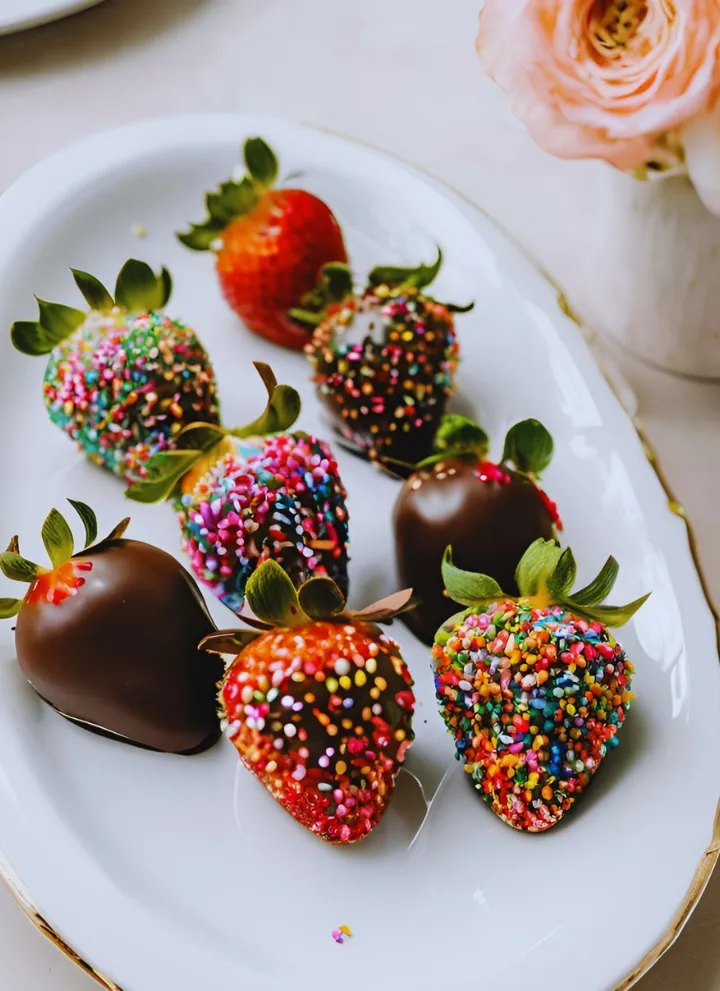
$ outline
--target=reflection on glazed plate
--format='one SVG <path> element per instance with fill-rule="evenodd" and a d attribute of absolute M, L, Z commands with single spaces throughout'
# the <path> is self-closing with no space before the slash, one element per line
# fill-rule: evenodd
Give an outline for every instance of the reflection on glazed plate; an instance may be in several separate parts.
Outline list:
<path fill-rule="evenodd" d="M 73 14 L 98 4 L 102 0 L 0 0 L 0 35 L 9 34 L 36 27 Z"/>
<path fill-rule="evenodd" d="M 447 259 L 436 289 L 439 298 L 476 299 L 475 312 L 459 318 L 463 356 L 457 401 L 497 437 L 522 416 L 538 416 L 553 430 L 558 452 L 543 481 L 560 507 L 585 580 L 611 552 L 621 561 L 618 601 L 652 588 L 654 595 L 621 637 L 637 668 L 637 699 L 616 750 L 568 821 L 541 837 L 519 834 L 499 822 L 469 788 L 435 708 L 428 653 L 400 624 L 393 628 L 417 682 L 417 739 L 388 815 L 368 841 L 347 850 L 327 847 L 292 822 L 239 766 L 229 744 L 192 759 L 141 752 L 88 734 L 62 720 L 35 697 L 15 668 L 10 623 L 0 628 L 0 850 L 28 904 L 108 987 L 129 991 L 190 990 L 236 986 L 261 991 L 308 991 L 337 973 L 346 991 L 402 987 L 438 991 L 451 979 L 456 991 L 477 991 L 503 979 L 563 991 L 600 991 L 629 986 L 676 935 L 708 878 L 717 853 L 713 827 L 719 788 L 720 680 L 715 623 L 690 552 L 684 522 L 674 513 L 631 422 L 603 378 L 578 330 L 557 305 L 557 293 L 514 244 L 475 208 L 438 183 L 374 151 L 308 127 L 234 116 L 206 116 L 146 122 L 85 141 L 35 168 L 0 199 L 0 327 L 33 315 L 32 294 L 72 303 L 67 266 L 87 269 L 108 280 L 128 255 L 169 266 L 177 286 L 169 311 L 194 324 L 215 360 L 227 423 L 251 419 L 262 393 L 249 361 L 260 358 L 303 391 L 302 428 L 325 432 L 302 356 L 283 352 L 247 334 L 218 297 L 210 258 L 186 252 L 171 233 L 202 214 L 202 191 L 232 173 L 243 137 L 260 133 L 277 148 L 284 173 L 327 200 L 345 227 L 358 270 L 380 261 L 406 263 L 432 258 L 438 242 Z M 0 437 L 0 535 L 35 534 L 47 508 L 69 496 L 91 502 L 110 526 L 126 509 L 119 482 L 88 465 L 48 422 L 38 393 L 44 363 L 16 355 L 5 336 L 0 341 L 0 399 L 7 428 Z M 352 517 L 351 604 L 371 601 L 394 589 L 390 518 L 397 483 L 339 451 Z M 169 508 L 132 505 L 133 533 L 179 554 L 176 524 Z M 355 935 L 340 948 L 329 935 L 341 923 Z M 210 608 L 223 626 L 229 618 L 214 601 Z"/>

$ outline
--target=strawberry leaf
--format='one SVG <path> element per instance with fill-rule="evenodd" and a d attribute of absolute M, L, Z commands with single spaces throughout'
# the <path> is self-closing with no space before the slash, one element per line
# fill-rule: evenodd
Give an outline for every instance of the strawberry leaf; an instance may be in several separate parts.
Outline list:
<path fill-rule="evenodd" d="M 458 414 L 445 414 L 441 421 L 434 440 L 435 449 L 439 452 L 456 452 L 460 451 L 476 455 L 479 461 L 487 456 L 489 445 L 489 437 L 481 426 L 468 418 Z"/>
<path fill-rule="evenodd" d="M 215 242 L 219 240 L 226 227 L 234 220 L 251 212 L 257 204 L 258 196 L 252 179 L 247 177 L 237 182 L 231 180 L 221 184 L 216 191 L 207 192 L 205 199 L 208 216 L 206 220 L 198 224 L 191 224 L 189 231 L 177 234 L 178 240 L 191 250 L 202 251 L 210 250 Z"/>
<path fill-rule="evenodd" d="M 254 362 L 255 367 L 262 378 L 268 392 L 268 399 L 266 407 L 261 416 L 244 427 L 229 431 L 231 435 L 239 439 L 270 434 L 284 431 L 290 428 L 297 421 L 301 408 L 301 400 L 299 394 L 293 387 L 286 385 L 277 385 L 274 375 L 266 364 L 259 362 Z"/>
<path fill-rule="evenodd" d="M 164 267 L 157 276 L 146 263 L 130 258 L 123 266 L 118 276 L 115 289 L 115 296 L 117 304 L 130 313 L 161 310 L 168 302 L 172 289 L 172 281 L 169 273 Z"/>
<path fill-rule="evenodd" d="M 114 540 L 118 540 L 123 537 L 131 521 L 131 517 L 126 517 L 118 523 L 102 542 L 105 543 Z"/>
<path fill-rule="evenodd" d="M 573 594 L 572 599 L 577 606 L 591 606 L 602 602 L 611 592 L 617 579 L 619 571 L 619 565 L 615 558 L 610 556 L 595 579 L 586 586 Z"/>
<path fill-rule="evenodd" d="M 353 611 L 349 614 L 353 619 L 367 622 L 384 623 L 390 622 L 397 616 L 413 608 L 419 604 L 419 599 L 413 596 L 413 589 L 406 589 L 394 593 L 360 610 Z"/>
<path fill-rule="evenodd" d="M 70 268 L 77 286 L 91 310 L 101 313 L 108 313 L 115 305 L 112 297 L 102 283 L 92 275 L 83 271 Z"/>
<path fill-rule="evenodd" d="M 450 312 L 454 314 L 465 314 L 470 312 L 475 308 L 475 303 L 473 302 L 463 305 L 448 303 L 439 303 L 443 306 Z"/>
<path fill-rule="evenodd" d="M 447 593 L 452 600 L 466 606 L 471 606 L 498 597 L 503 597 L 503 591 L 497 582 L 488 576 L 465 571 L 456 567 L 452 559 L 452 549 L 449 545 L 445 551 L 442 563 L 442 576 Z"/>
<path fill-rule="evenodd" d="M 341 613 L 345 607 L 346 602 L 345 597 L 335 582 L 327 577 L 320 576 L 310 579 L 303 584 L 298 591 L 298 599 L 301 609 L 314 620 L 329 619 Z"/>
<path fill-rule="evenodd" d="M 11 598 L 0 598 L 0 619 L 6 619 L 11 618 L 18 614 L 23 604 L 23 600 Z"/>
<path fill-rule="evenodd" d="M 244 147 L 244 159 L 246 167 L 252 180 L 259 185 L 266 188 L 272 186 L 278 176 L 279 166 L 277 158 L 272 150 L 261 137 L 253 137 L 246 141 Z"/>
<path fill-rule="evenodd" d="M 58 568 L 70 560 L 74 551 L 74 540 L 72 532 L 66 520 L 56 509 L 52 509 L 44 521 L 41 532 L 43 543 L 54 568 Z"/>
<path fill-rule="evenodd" d="M 19 537 L 16 535 L 12 537 L 6 550 L 11 553 L 20 554 Z"/>
<path fill-rule="evenodd" d="M 226 436 L 226 432 L 223 428 L 207 423 L 198 422 L 187 425 L 176 437 L 176 450 L 195 451 L 204 453 L 210 450 Z"/>
<path fill-rule="evenodd" d="M 213 243 L 220 237 L 222 232 L 227 225 L 220 221 L 211 219 L 201 224 L 190 224 L 190 230 L 184 233 L 177 233 L 177 237 L 180 242 L 192 250 L 199 251 L 209 251 Z"/>
<path fill-rule="evenodd" d="M 301 297 L 300 305 L 288 311 L 290 318 L 301 324 L 311 327 L 318 326 L 327 317 L 327 309 L 331 304 L 341 302 L 353 294 L 354 289 L 352 272 L 349 266 L 342 262 L 330 262 L 323 266 L 320 273 L 320 278 L 315 288 Z"/>
<path fill-rule="evenodd" d="M 275 560 L 267 560 L 258 567 L 248 580 L 245 591 L 246 600 L 253 613 L 260 621 L 268 623 L 274 627 L 291 627 L 307 623 L 311 620 L 301 607 L 296 590 L 290 578 Z"/>
<path fill-rule="evenodd" d="M 572 597 L 561 603 L 564 607 L 577 613 L 581 616 L 592 621 L 597 621 L 608 627 L 621 627 L 629 621 L 648 599 L 651 593 L 647 594 L 625 605 L 618 607 L 614 606 L 586 605 L 578 604 Z"/>
<path fill-rule="evenodd" d="M 61 304 L 48 302 L 36 297 L 39 311 L 39 324 L 59 341 L 64 340 L 77 330 L 86 320 L 87 314 L 81 310 Z"/>
<path fill-rule="evenodd" d="M 97 538 L 98 530 L 97 519 L 96 515 L 92 509 L 84 503 L 76 500 L 69 499 L 67 500 L 74 509 L 82 521 L 85 531 L 85 538 L 84 549 L 88 548 Z"/>
<path fill-rule="evenodd" d="M 420 264 L 416 267 L 380 266 L 373 269 L 368 275 L 368 284 L 370 288 L 383 284 L 394 286 L 404 285 L 420 289 L 431 284 L 437 276 L 442 266 L 443 259 L 442 250 L 438 246 L 438 255 L 436 261 L 431 265 Z"/>
<path fill-rule="evenodd" d="M 259 636 L 259 632 L 240 630 L 224 630 L 215 632 L 205 637 L 198 646 L 198 650 L 214 654 L 238 655 L 245 647 Z"/>
<path fill-rule="evenodd" d="M 11 326 L 11 341 L 16 350 L 24 354 L 32 356 L 39 356 L 48 354 L 64 339 L 64 335 L 59 336 L 42 327 L 39 323 L 30 321 L 18 321 Z"/>
<path fill-rule="evenodd" d="M 23 582 L 28 584 L 33 582 L 45 569 L 15 553 L 11 552 L 5 552 L 0 554 L 0 570 L 9 579 Z"/>
<path fill-rule="evenodd" d="M 565 548 L 562 553 L 548 581 L 548 588 L 553 598 L 559 600 L 569 595 L 575 582 L 577 574 L 577 565 L 571 548 Z"/>
<path fill-rule="evenodd" d="M 554 445 L 552 437 L 545 427 L 537 420 L 532 418 L 520 422 L 511 427 L 506 437 L 502 459 L 503 463 L 512 463 L 520 472 L 538 475 L 550 464 L 553 455 Z"/>
<path fill-rule="evenodd" d="M 549 590 L 549 584 L 562 555 L 562 551 L 555 541 L 539 538 L 530 545 L 519 562 L 515 575 L 516 580 L 521 596 L 526 597 L 532 597 Z"/>
<path fill-rule="evenodd" d="M 146 465 L 147 477 L 126 489 L 125 494 L 131 500 L 142 503 L 155 503 L 163 501 L 170 497 L 179 482 L 182 478 L 202 456 L 202 452 L 195 450 L 185 451 L 177 450 L 161 452 L 154 455 Z"/>

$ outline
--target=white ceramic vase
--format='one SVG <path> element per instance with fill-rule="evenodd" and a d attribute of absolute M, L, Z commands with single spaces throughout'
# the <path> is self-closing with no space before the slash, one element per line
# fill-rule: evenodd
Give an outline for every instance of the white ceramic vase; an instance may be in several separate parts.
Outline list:
<path fill-rule="evenodd" d="M 676 373 L 698 377 L 720 379 L 720 219 L 705 208 L 687 177 L 677 175 L 643 182 L 613 171 L 611 180 L 602 184 L 604 233 L 589 248 L 586 256 L 590 262 L 582 309 L 594 329 L 611 336 L 641 359 Z"/>

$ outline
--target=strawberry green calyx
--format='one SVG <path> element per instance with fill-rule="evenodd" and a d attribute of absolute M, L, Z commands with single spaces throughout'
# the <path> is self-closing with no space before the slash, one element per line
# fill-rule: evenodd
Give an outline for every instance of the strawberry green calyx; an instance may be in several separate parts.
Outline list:
<path fill-rule="evenodd" d="M 511 466 L 521 473 L 537 478 L 549 465 L 553 457 L 554 443 L 551 434 L 537 419 L 531 418 L 515 424 L 507 433 L 502 456 L 502 463 Z"/>
<path fill-rule="evenodd" d="M 341 623 L 363 622 L 373 624 L 391 623 L 394 618 L 415 605 L 411 588 L 395 593 L 361 610 L 348 610 L 345 596 L 333 580 L 323 576 L 313 577 L 296 589 L 290 578 L 278 563 L 268 559 L 260 565 L 248 580 L 245 590 L 246 602 L 253 616 L 241 615 L 243 620 L 258 631 L 219 631 L 209 636 L 201 643 L 200 648 L 213 653 L 236 653 L 258 636 L 269 629 L 299 627 L 323 620 Z"/>
<path fill-rule="evenodd" d="M 551 462 L 554 449 L 552 434 L 538 420 L 531 418 L 519 422 L 510 428 L 505 439 L 501 464 L 518 473 L 537 479 Z M 481 462 L 487 458 L 489 450 L 489 438 L 485 430 L 476 422 L 460 414 L 445 414 L 435 436 L 434 445 L 437 452 L 420 462 L 416 467 L 422 470 L 450 458 L 471 462 Z"/>
<path fill-rule="evenodd" d="M 299 307 L 292 308 L 288 314 L 292 319 L 301 324 L 311 327 L 319 325 L 325 318 L 330 307 L 337 304 L 341 305 L 344 301 L 352 296 L 355 290 L 351 269 L 346 263 L 338 262 L 330 262 L 322 267 L 319 281 L 314 290 L 304 296 Z"/>
<path fill-rule="evenodd" d="M 322 267 L 317 287 L 301 300 L 300 306 L 289 311 L 289 316 L 298 323 L 310 327 L 316 327 L 325 320 L 334 307 L 350 299 L 358 291 L 355 287 L 351 270 L 346 263 L 331 262 Z M 439 246 L 436 261 L 430 265 L 422 263 L 415 267 L 379 266 L 369 272 L 365 293 L 369 295 L 380 286 L 396 289 L 400 287 L 419 291 L 430 285 L 437 278 L 443 263 L 443 255 Z M 473 309 L 474 305 L 460 306 L 453 304 L 441 303 L 449 312 L 464 313 Z"/>
<path fill-rule="evenodd" d="M 444 260 L 441 248 L 438 245 L 436 261 L 430 265 L 422 263 L 415 267 L 379 266 L 370 271 L 368 278 L 367 292 L 371 292 L 377 287 L 382 285 L 394 288 L 402 286 L 411 289 L 422 290 L 432 284 L 440 273 Z M 443 302 L 439 304 L 452 313 L 469 313 L 474 307 L 474 303 L 463 305 Z"/>
<path fill-rule="evenodd" d="M 377 266 L 369 273 L 367 282 L 369 290 L 379 285 L 397 286 L 401 285 L 421 289 L 427 287 L 437 278 L 443 263 L 443 256 L 442 251 L 438 246 L 438 253 L 435 262 L 430 265 L 423 264 L 413 267 L 389 266 Z"/>
<path fill-rule="evenodd" d="M 176 440 L 176 450 L 158 452 L 147 462 L 145 478 L 128 488 L 125 493 L 128 498 L 140 503 L 158 503 L 171 497 L 181 481 L 198 463 L 201 459 L 208 456 L 228 438 L 240 439 L 266 436 L 287 431 L 296 421 L 301 411 L 301 401 L 298 392 L 290 385 L 278 384 L 272 369 L 265 363 L 253 362 L 266 388 L 268 396 L 266 407 L 260 416 L 244 427 L 229 429 L 203 422 L 190 424 L 179 433 Z"/>
<path fill-rule="evenodd" d="M 56 509 L 52 509 L 44 521 L 41 532 L 43 543 L 51 563 L 51 568 L 43 567 L 23 557 L 20 553 L 18 537 L 13 537 L 6 551 L 0 554 L 0 570 L 6 578 L 30 585 L 31 589 L 26 599 L 0 599 L 0 618 L 8 618 L 17 615 L 26 600 L 30 600 L 34 588 L 44 581 L 51 587 L 55 587 L 52 579 L 56 574 L 63 584 L 73 579 L 72 569 L 65 574 L 68 565 L 76 558 L 96 550 L 107 542 L 122 538 L 131 520 L 127 518 L 118 524 L 106 538 L 97 542 L 98 527 L 96 515 L 90 507 L 79 501 L 67 499 L 82 521 L 86 533 L 82 549 L 76 553 L 73 533 L 65 518 Z M 54 601 L 61 601 L 59 596 Z"/>
<path fill-rule="evenodd" d="M 623 606 L 609 606 L 601 604 L 610 593 L 617 578 L 619 567 L 615 559 L 610 557 L 594 580 L 573 594 L 572 589 L 576 579 L 577 567 L 571 548 L 561 549 L 557 542 L 538 539 L 526 551 L 517 568 L 515 577 L 520 594 L 518 599 L 527 599 L 539 608 L 559 606 L 591 622 L 596 621 L 608 626 L 619 627 L 627 623 L 649 597 L 649 593 Z M 452 548 L 447 547 L 442 564 L 442 573 L 447 593 L 451 599 L 471 609 L 483 608 L 499 600 L 518 601 L 514 597 L 505 595 L 495 579 L 456 568 L 452 559 Z"/>
<path fill-rule="evenodd" d="M 458 414 L 446 414 L 442 419 L 435 436 L 434 443 L 436 453 L 424 459 L 414 467 L 418 469 L 428 468 L 439 462 L 453 458 L 471 462 L 481 462 L 487 457 L 490 441 L 487 433 L 477 422 Z"/>
<path fill-rule="evenodd" d="M 156 275 L 146 263 L 130 258 L 123 266 L 116 281 L 114 298 L 100 281 L 88 273 L 75 269 L 71 269 L 76 284 L 87 304 L 89 310 L 81 310 L 62 304 L 48 302 L 36 297 L 39 312 L 37 321 L 16 321 L 11 329 L 11 339 L 15 348 L 22 353 L 34 356 L 49 354 L 84 324 L 90 313 L 105 315 L 122 312 L 130 314 L 162 310 L 169 300 L 173 288 L 170 273 L 164 268 Z"/>
<path fill-rule="evenodd" d="M 191 224 L 188 232 L 177 234 L 178 240 L 188 248 L 198 251 L 212 250 L 214 241 L 219 240 L 224 229 L 237 218 L 249 214 L 258 203 L 263 193 L 273 187 L 278 175 L 278 161 L 273 151 L 261 137 L 254 137 L 246 140 L 243 151 L 246 174 L 241 180 L 229 180 L 221 184 L 217 190 L 206 194 L 207 219 L 198 224 Z"/>

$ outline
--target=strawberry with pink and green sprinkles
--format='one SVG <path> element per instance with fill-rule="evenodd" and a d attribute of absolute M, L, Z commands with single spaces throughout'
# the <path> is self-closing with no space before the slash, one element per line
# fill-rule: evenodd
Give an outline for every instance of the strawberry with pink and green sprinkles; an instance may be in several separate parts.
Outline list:
<path fill-rule="evenodd" d="M 267 364 L 255 363 L 268 391 L 268 405 L 260 418 L 235 431 L 207 425 L 191 425 L 179 437 L 177 451 L 158 454 L 148 464 L 148 478 L 127 490 L 129 498 L 146 503 L 170 499 L 177 512 L 184 548 L 195 576 L 238 615 L 242 609 L 247 581 L 261 563 L 270 559 L 281 565 L 297 586 L 313 577 L 330 577 L 346 595 L 348 586 L 348 512 L 345 504 L 346 494 L 332 450 L 326 442 L 297 430 L 288 434 L 300 411 L 300 396 L 291 386 L 279 385 Z"/>
<path fill-rule="evenodd" d="M 50 355 L 43 382 L 43 396 L 51 421 L 75 441 L 89 459 L 131 482 L 144 478 L 148 460 L 155 454 L 172 448 L 180 431 L 191 422 L 218 423 L 219 412 L 214 373 L 208 355 L 193 330 L 164 313 L 172 289 L 171 277 L 165 268 L 157 276 L 147 264 L 131 259 L 121 268 L 113 297 L 95 277 L 78 270 L 72 270 L 75 281 L 86 301 L 89 311 L 38 299 L 38 321 L 16 321 L 11 330 L 12 343 L 19 351 L 31 355 Z"/>
<path fill-rule="evenodd" d="M 541 539 L 532 544 L 517 567 L 516 580 L 521 595 L 516 599 L 505 595 L 493 579 L 455 568 L 449 547 L 443 562 L 443 576 L 449 597 L 468 608 L 447 621 L 437 633 L 432 652 L 437 698 L 444 721 L 455 742 L 456 754 L 484 801 L 506 824 L 527 832 L 543 832 L 558 823 L 586 790 L 606 755 L 619 744 L 618 735 L 635 697 L 631 689 L 634 667 L 607 627 L 624 625 L 647 599 L 646 595 L 620 608 L 601 605 L 615 583 L 619 568 L 612 556 L 592 583 L 572 594 L 577 568 L 571 549 Z"/>

